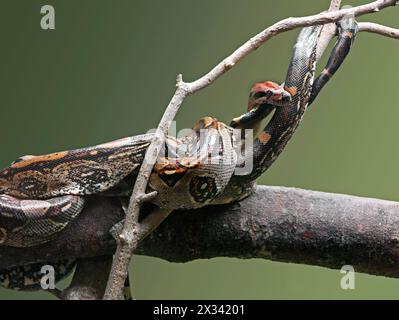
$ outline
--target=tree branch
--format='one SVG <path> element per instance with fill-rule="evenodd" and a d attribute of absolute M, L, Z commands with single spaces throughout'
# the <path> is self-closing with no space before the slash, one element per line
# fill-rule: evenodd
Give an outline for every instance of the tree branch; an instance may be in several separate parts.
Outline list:
<path fill-rule="evenodd" d="M 147 150 L 145 157 L 134 186 L 132 195 L 130 199 L 125 221 L 121 234 L 117 238 L 118 244 L 114 260 L 105 292 L 104 299 L 115 299 L 120 296 L 124 281 L 127 275 L 129 263 L 132 255 L 141 240 L 147 234 L 142 231 L 138 220 L 141 203 L 140 199 L 144 197 L 150 175 L 165 139 L 170 123 L 174 118 L 181 105 L 186 97 L 206 87 L 215 81 L 222 75 L 249 54 L 254 51 L 267 41 L 278 34 L 300 27 L 336 22 L 345 16 L 350 15 L 358 16 L 373 12 L 376 12 L 387 7 L 396 5 L 396 0 L 378 0 L 368 4 L 342 10 L 320 13 L 316 15 L 298 18 L 288 18 L 280 21 L 255 36 L 245 43 L 229 56 L 216 66 L 207 74 L 195 81 L 190 83 L 183 82 L 181 74 L 177 79 L 177 88 L 173 97 L 166 109 L 151 143 Z M 339 1 L 335 0 L 330 4 L 330 9 L 335 7 Z M 154 222 L 161 223 L 162 219 L 153 219 Z M 155 229 L 157 224 L 154 225 L 146 229 Z M 169 212 L 164 211 L 163 214 L 165 218 Z"/>
<path fill-rule="evenodd" d="M 332 268 L 340 268 L 345 264 L 353 265 L 356 271 L 372 274 L 399 278 L 399 202 L 281 187 L 259 186 L 254 194 L 238 203 L 227 205 L 208 207 L 199 210 L 187 211 L 177 211 L 170 215 L 165 222 L 139 245 L 137 254 L 153 256 L 174 262 L 184 262 L 202 258 L 211 258 L 215 257 L 260 258 L 271 260 L 322 266 Z M 115 248 L 115 242 L 108 232 L 109 228 L 123 217 L 120 206 L 110 198 L 94 198 L 71 227 L 61 233 L 59 237 L 50 243 L 30 248 L 0 247 L 0 269 L 37 262 L 46 262 L 75 257 L 82 258 L 112 254 Z"/>
<path fill-rule="evenodd" d="M 375 33 L 384 36 L 392 38 L 399 39 L 399 29 L 397 29 L 382 25 L 376 23 L 366 22 L 362 22 L 358 23 L 359 28 L 359 32 L 364 32 Z"/>
<path fill-rule="evenodd" d="M 329 23 L 324 25 L 320 36 L 317 45 L 317 52 L 316 61 L 318 61 L 321 57 L 328 45 L 332 38 L 335 36 L 336 32 L 336 27 L 335 23 Z M 341 4 L 341 0 L 331 0 L 330 5 L 327 11 L 328 12 L 336 11 L 340 9 Z"/>

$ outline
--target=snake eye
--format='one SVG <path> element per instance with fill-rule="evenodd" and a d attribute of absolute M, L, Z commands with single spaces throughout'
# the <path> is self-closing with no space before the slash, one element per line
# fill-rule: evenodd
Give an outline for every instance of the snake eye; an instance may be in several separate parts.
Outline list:
<path fill-rule="evenodd" d="M 258 99 L 264 97 L 269 97 L 273 94 L 272 93 L 271 91 L 261 91 L 254 93 L 253 96 L 254 99 Z"/>

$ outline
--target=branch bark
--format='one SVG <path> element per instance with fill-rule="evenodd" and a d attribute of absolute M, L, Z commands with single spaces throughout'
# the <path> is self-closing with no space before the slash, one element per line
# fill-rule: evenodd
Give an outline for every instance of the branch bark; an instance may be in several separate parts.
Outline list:
<path fill-rule="evenodd" d="M 195 81 L 190 83 L 183 82 L 181 74 L 177 79 L 177 88 L 173 97 L 166 109 L 151 143 L 147 150 L 144 160 L 135 183 L 121 234 L 117 237 L 118 245 L 105 292 L 104 299 L 117 299 L 120 295 L 124 281 L 128 273 L 128 268 L 131 257 L 141 240 L 145 237 L 146 233 L 142 230 L 138 220 L 140 208 L 144 198 L 149 178 L 166 136 L 170 123 L 174 118 L 185 98 L 190 95 L 210 85 L 236 64 L 271 38 L 281 33 L 300 27 L 330 23 L 335 22 L 348 15 L 358 16 L 381 10 L 387 7 L 396 5 L 397 0 L 378 0 L 368 4 L 342 10 L 320 13 L 316 15 L 298 18 L 288 18 L 280 21 L 250 39 L 229 56 L 216 66 L 207 74 Z M 155 229 L 164 219 L 154 219 L 151 226 L 146 225 L 146 229 Z M 334 9 L 340 1 L 333 0 L 330 5 L 330 9 Z M 163 210 L 162 214 L 165 219 L 169 213 Z"/>
<path fill-rule="evenodd" d="M 208 207 L 199 210 L 187 211 L 177 211 L 170 215 L 165 222 L 139 245 L 137 254 L 157 257 L 174 262 L 186 262 L 191 260 L 217 257 L 260 258 L 277 261 L 315 265 L 331 268 L 340 268 L 346 264 L 353 265 L 357 272 L 394 277 L 399 277 L 399 202 L 281 187 L 259 186 L 254 194 L 238 203 L 228 205 Z M 63 232 L 53 242 L 32 248 L 22 248 L 0 247 L 0 269 L 37 262 L 45 263 L 69 257 L 85 258 L 112 254 L 115 249 L 115 242 L 108 232 L 109 228 L 123 217 L 119 204 L 112 199 L 104 198 L 94 198 L 72 226 Z"/>
<path fill-rule="evenodd" d="M 336 33 L 336 25 L 333 23 L 329 23 L 324 25 L 320 36 L 317 45 L 317 53 L 316 62 L 320 59 L 323 54 L 329 43 Z M 328 12 L 336 11 L 340 9 L 341 5 L 341 0 L 331 0 L 330 5 L 327 11 Z"/>
<path fill-rule="evenodd" d="M 358 24 L 359 28 L 359 32 L 364 32 L 375 33 L 383 36 L 392 38 L 397 39 L 399 39 L 399 29 L 392 28 L 390 27 L 375 23 L 367 22 L 361 22 L 359 23 Z"/>

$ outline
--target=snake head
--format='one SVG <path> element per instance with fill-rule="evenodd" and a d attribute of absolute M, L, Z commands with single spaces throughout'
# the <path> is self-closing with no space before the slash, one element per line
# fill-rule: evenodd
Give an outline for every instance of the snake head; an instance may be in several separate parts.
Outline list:
<path fill-rule="evenodd" d="M 265 81 L 267 82 L 256 83 L 252 88 L 250 92 L 249 100 L 248 105 L 248 111 L 253 109 L 263 104 L 268 104 L 278 106 L 291 100 L 291 94 L 285 90 L 283 86 L 277 84 L 271 81 Z"/>
<path fill-rule="evenodd" d="M 284 89 L 284 85 L 279 85 L 276 83 L 269 81 L 266 82 L 256 83 L 252 88 L 249 96 L 247 112 L 239 117 L 233 119 L 230 125 L 233 128 L 252 128 L 266 117 L 277 107 L 282 106 L 292 99 L 290 92 Z"/>

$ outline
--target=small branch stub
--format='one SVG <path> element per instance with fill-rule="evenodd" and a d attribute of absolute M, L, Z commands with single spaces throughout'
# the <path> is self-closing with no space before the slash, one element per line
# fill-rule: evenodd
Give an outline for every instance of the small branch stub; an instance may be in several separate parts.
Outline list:
<path fill-rule="evenodd" d="M 152 192 L 144 194 L 140 196 L 139 195 L 138 202 L 141 203 L 150 202 L 152 200 L 157 196 L 157 192 L 156 191 L 152 191 Z"/>
<path fill-rule="evenodd" d="M 183 84 L 184 83 L 183 80 L 182 74 L 178 74 L 176 78 L 176 87 L 181 87 Z"/>

